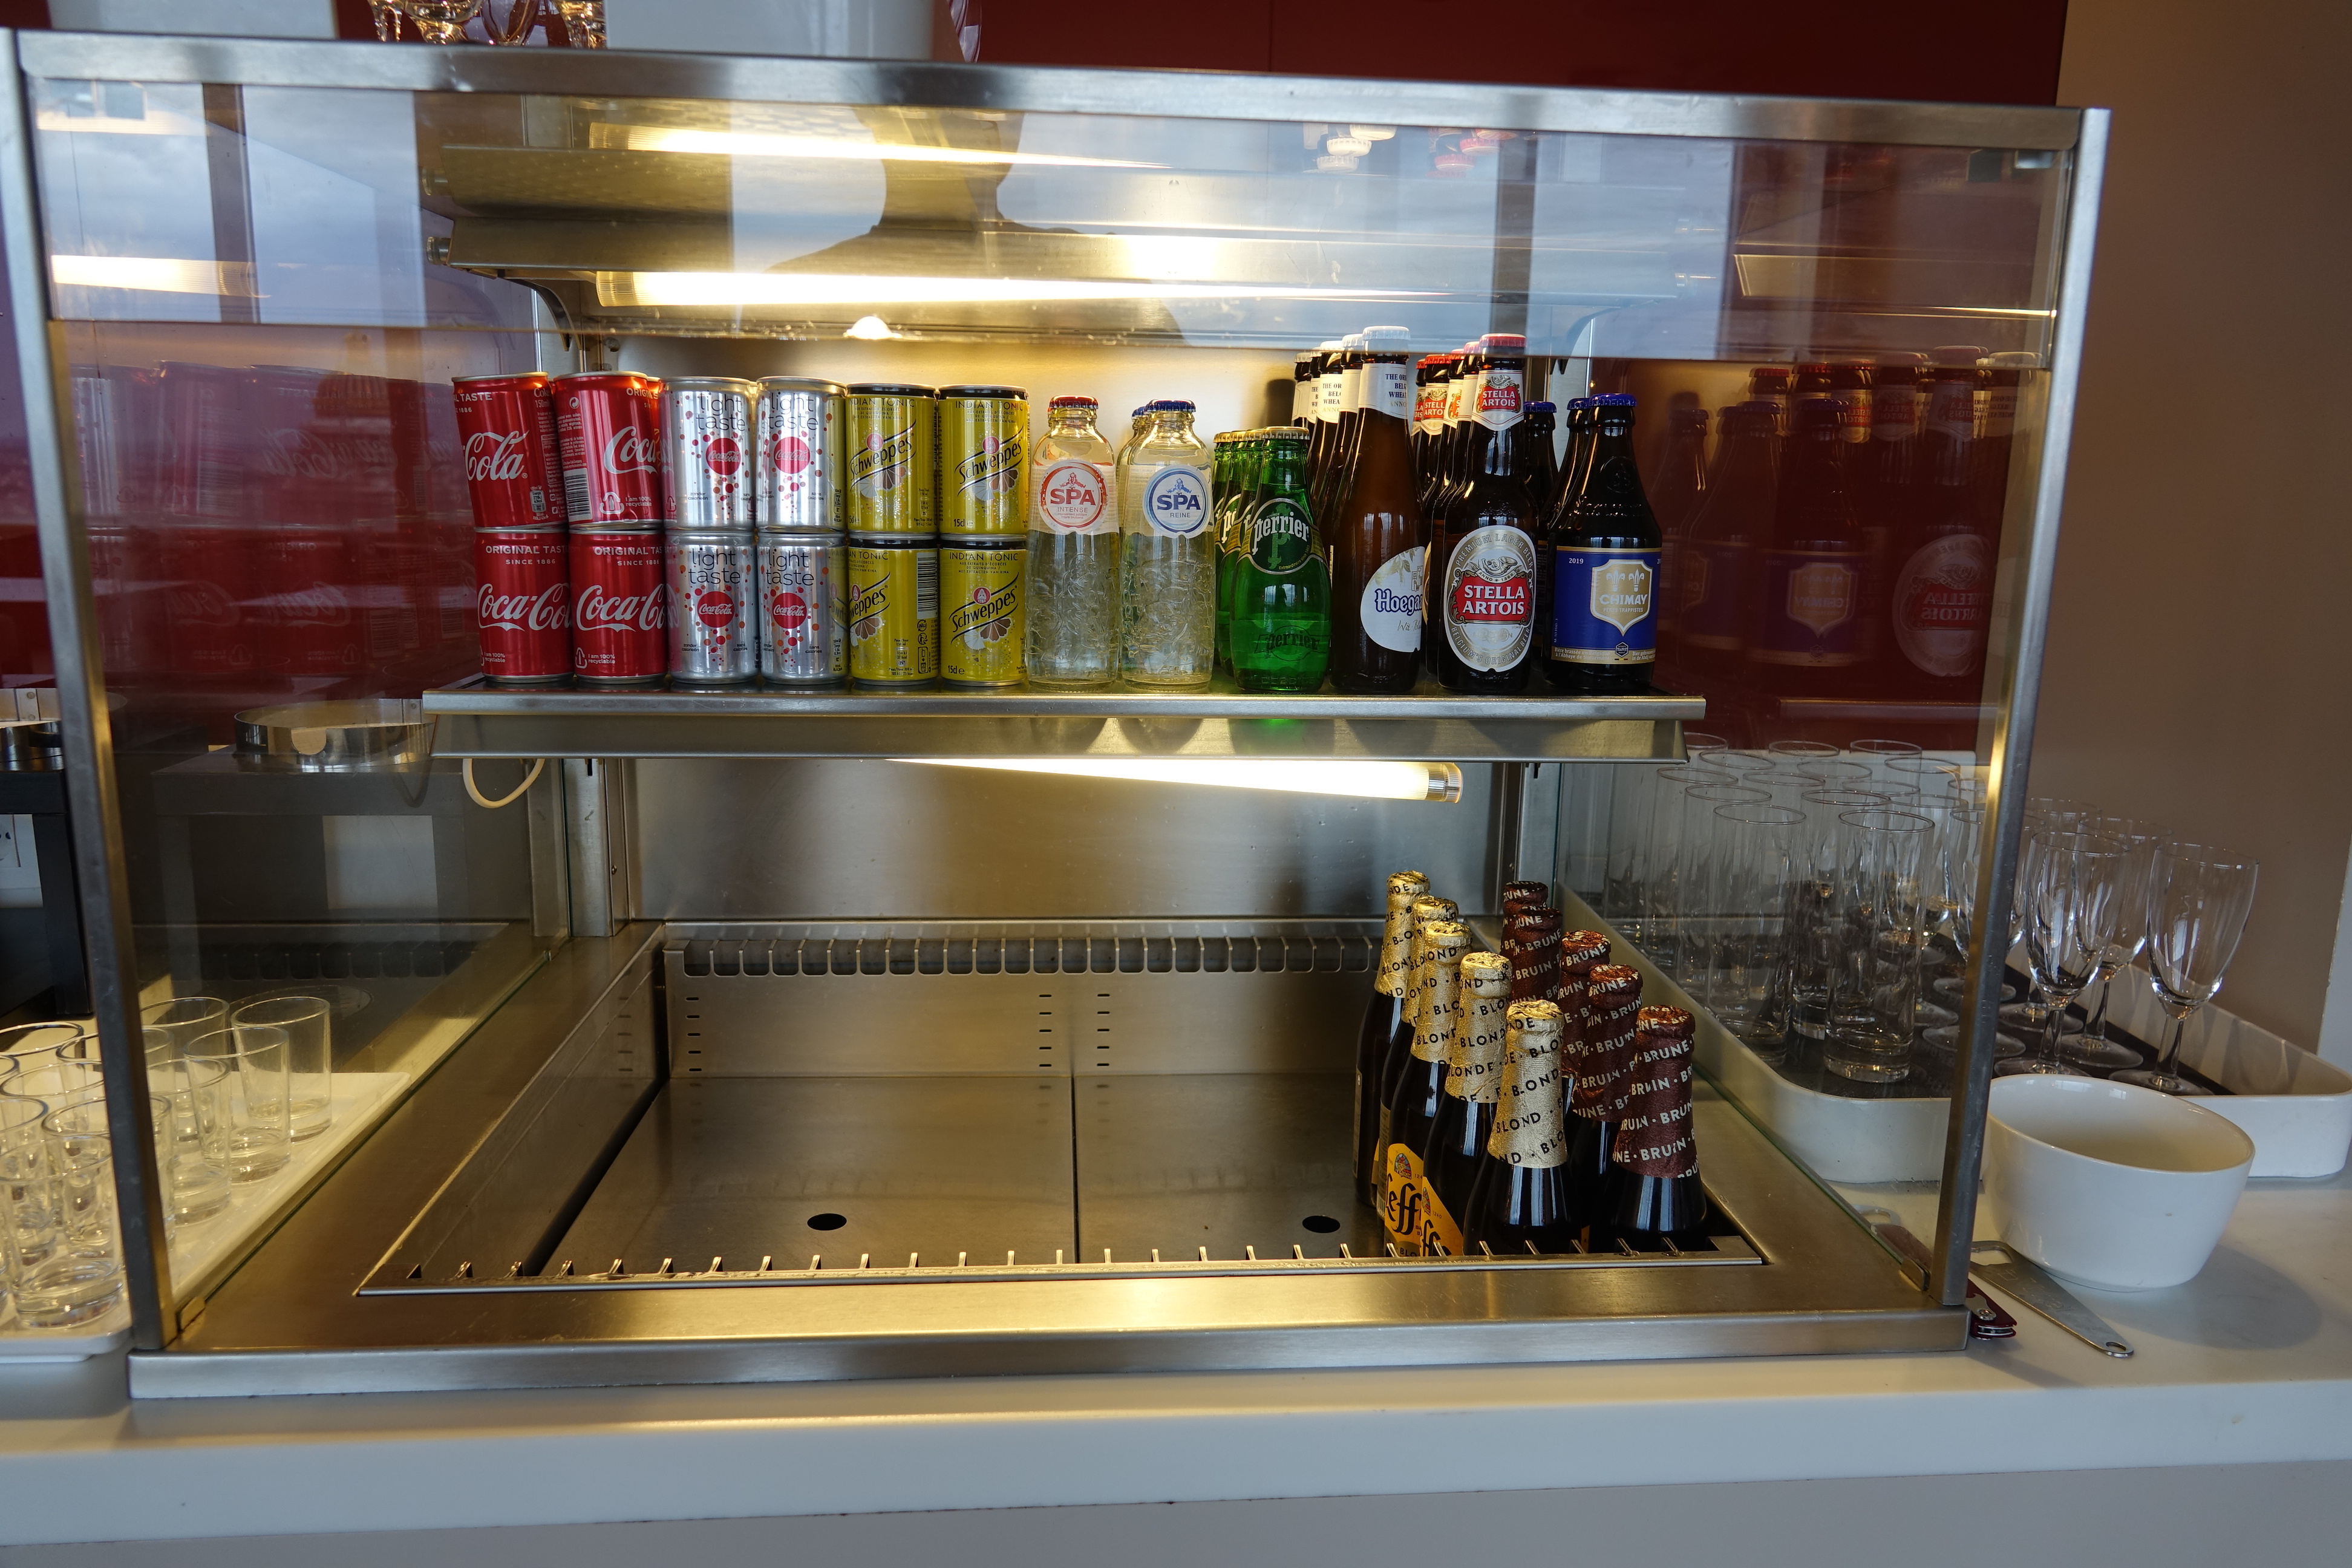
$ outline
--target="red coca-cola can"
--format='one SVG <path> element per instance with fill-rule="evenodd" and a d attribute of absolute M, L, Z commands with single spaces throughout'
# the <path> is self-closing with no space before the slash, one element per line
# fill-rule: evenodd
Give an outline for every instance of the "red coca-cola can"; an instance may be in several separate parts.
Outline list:
<path fill-rule="evenodd" d="M 474 537 L 481 670 L 493 686 L 527 688 L 560 684 L 572 676 L 569 546 L 565 531 L 560 526 L 478 531 Z"/>
<path fill-rule="evenodd" d="M 459 377 L 451 383 L 474 522 L 478 529 L 509 529 L 547 525 L 563 521 L 557 488 L 562 469 L 557 447 L 552 397 L 544 374 Z"/>
<path fill-rule="evenodd" d="M 570 535 L 570 576 L 572 598 L 572 670 L 584 687 L 646 687 L 662 682 L 667 668 L 664 535 L 657 529 L 574 531 Z"/>
<path fill-rule="evenodd" d="M 588 373 L 555 378 L 551 384 L 567 519 L 573 527 L 635 528 L 660 524 L 666 513 L 660 478 L 660 381 L 631 373 Z"/>
<path fill-rule="evenodd" d="M 261 619 L 266 637 L 261 661 L 264 667 L 299 676 L 346 676 L 362 669 L 362 619 L 357 608 L 360 592 L 350 534 L 341 528 L 284 528 L 268 531 L 260 552 Z"/>

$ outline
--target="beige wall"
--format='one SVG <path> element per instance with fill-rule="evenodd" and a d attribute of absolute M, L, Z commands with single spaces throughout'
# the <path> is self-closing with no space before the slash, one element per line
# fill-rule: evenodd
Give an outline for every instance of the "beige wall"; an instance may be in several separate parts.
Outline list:
<path fill-rule="evenodd" d="M 2116 112 L 2032 776 L 2035 794 L 2091 797 L 2116 812 L 2164 819 L 2183 837 L 2237 846 L 2263 861 L 2256 908 L 2221 1005 L 2304 1045 L 2319 1047 L 2352 841 L 2352 504 L 2347 504 L 2347 431 L 2352 423 L 2352 137 L 2341 76 L 2352 55 L 2352 10 L 2336 0 L 2072 0 L 2060 100 Z M 2345 964 L 2326 1026 L 2328 1056 L 2352 1062 L 2352 960 Z"/>

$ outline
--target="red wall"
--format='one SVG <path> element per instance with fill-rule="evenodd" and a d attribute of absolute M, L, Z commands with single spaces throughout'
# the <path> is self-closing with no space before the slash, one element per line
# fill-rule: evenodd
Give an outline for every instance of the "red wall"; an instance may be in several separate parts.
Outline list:
<path fill-rule="evenodd" d="M 1539 0 L 1503 7 L 1451 0 L 1192 0 L 1178 8 L 1145 5 L 1075 11 L 1061 0 L 985 0 L 981 58 L 990 62 L 1204 68 L 1545 85 L 2042 104 L 2054 103 L 2066 0 L 1977 0 L 1968 6 L 1822 0 L 1801 8 L 1734 0 Z"/>

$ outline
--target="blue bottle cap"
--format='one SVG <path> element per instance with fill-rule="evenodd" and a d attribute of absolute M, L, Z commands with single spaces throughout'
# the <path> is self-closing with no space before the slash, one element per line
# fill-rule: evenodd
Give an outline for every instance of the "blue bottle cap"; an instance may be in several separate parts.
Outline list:
<path fill-rule="evenodd" d="M 1534 401 L 1524 405 L 1523 413 L 1540 413 L 1550 414 L 1556 412 L 1556 405 L 1548 401 Z"/>
<path fill-rule="evenodd" d="M 1634 407 L 1637 399 L 1632 395 L 1617 394 L 1600 395 L 1593 401 L 1594 405 L 1600 407 Z"/>
<path fill-rule="evenodd" d="M 1175 399 L 1157 400 L 1150 406 L 1153 411 L 1195 413 L 1195 404 L 1190 400 Z"/>

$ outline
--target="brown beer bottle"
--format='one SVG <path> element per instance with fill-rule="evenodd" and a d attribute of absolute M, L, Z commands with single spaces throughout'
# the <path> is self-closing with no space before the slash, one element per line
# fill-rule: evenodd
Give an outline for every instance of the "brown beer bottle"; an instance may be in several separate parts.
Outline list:
<path fill-rule="evenodd" d="M 1600 964 L 1590 970 L 1583 1025 L 1571 1063 L 1574 1081 L 1570 1098 L 1569 1179 L 1574 1210 L 1588 1220 L 1598 1214 L 1610 1165 L 1609 1153 L 1622 1110 L 1626 1068 L 1633 1051 L 1635 1017 L 1640 1006 L 1642 982 L 1639 972 L 1626 965 Z"/>
<path fill-rule="evenodd" d="M 1442 684 L 1453 690 L 1486 696 L 1523 692 L 1537 660 L 1534 621 L 1535 586 L 1538 570 L 1533 502 L 1522 477 L 1525 339 L 1517 334 L 1490 334 L 1481 340 L 1475 400 L 1465 404 L 1465 485 L 1452 493 L 1433 536 L 1429 577 L 1431 663 Z"/>
<path fill-rule="evenodd" d="M 1459 1256 L 1464 1252 L 1463 1227 L 1478 1167 L 1483 1161 L 1501 1089 L 1511 984 L 1510 961 L 1496 952 L 1467 952 L 1461 959 L 1459 1006 L 1449 1047 L 1441 1105 L 1423 1152 L 1423 1181 L 1428 1190 L 1426 1248 L 1431 1255 Z"/>
<path fill-rule="evenodd" d="M 1429 970 L 1411 1058 L 1389 1114 L 1389 1130 L 1381 1161 L 1385 1185 L 1382 1217 L 1389 1241 L 1403 1257 L 1426 1255 L 1431 1208 L 1422 1159 L 1444 1101 L 1444 1086 L 1455 1017 L 1460 1008 L 1460 962 L 1471 943 L 1469 929 L 1456 921 L 1433 922 L 1423 933 Z"/>
<path fill-rule="evenodd" d="M 1465 1231 L 1465 1247 L 1474 1256 L 1482 1244 L 1495 1254 L 1573 1254 L 1580 1224 L 1572 1210 L 1566 1163 L 1564 1018 L 1557 1004 L 1534 1000 L 1512 1003 L 1508 1008 L 1503 1085 L 1483 1163 L 1473 1183 Z"/>
<path fill-rule="evenodd" d="M 1333 552 L 1331 677 L 1339 689 L 1353 693 L 1400 693 L 1411 690 L 1419 676 L 1427 534 L 1415 494 L 1410 426 L 1412 395 L 1406 346 L 1410 332 L 1403 327 L 1370 327 L 1363 334 L 1365 345 L 1348 490 L 1326 521 L 1324 535 Z"/>
<path fill-rule="evenodd" d="M 1401 1010 L 1381 1069 L 1375 1137 L 1366 1171 L 1373 1207 L 1380 1209 L 1384 1203 L 1386 1152 L 1391 1142 L 1391 1110 L 1410 1069 L 1418 1064 L 1412 1051 L 1429 993 L 1433 963 L 1427 932 L 1435 924 L 1454 920 L 1459 909 L 1453 900 L 1425 895 L 1412 901 L 1408 969 Z"/>
<path fill-rule="evenodd" d="M 1747 652 L 1760 689 L 1786 698 L 1845 696 L 1853 688 L 1876 640 L 1866 601 L 1869 572 L 1868 540 L 1852 508 L 1845 486 L 1841 409 L 1824 395 L 1798 403 L 1795 429 L 1784 459 L 1768 545 L 1757 563 L 1753 628 Z"/>
<path fill-rule="evenodd" d="M 1637 1251 L 1660 1250 L 1664 1238 L 1697 1238 L 1709 1211 L 1698 1169 L 1692 1117 L 1694 1021 L 1690 1013 L 1669 1005 L 1640 1008 L 1626 1071 L 1621 1116 L 1613 1137 L 1596 1240 L 1623 1240 Z"/>
<path fill-rule="evenodd" d="M 1360 1198 L 1376 1205 L 1377 1144 L 1381 1078 L 1389 1046 L 1402 1017 L 1411 963 L 1412 903 L 1429 891 L 1426 874 L 1410 870 L 1391 874 L 1388 879 L 1386 921 L 1381 954 L 1374 976 L 1374 990 L 1360 1031 L 1355 1087 L 1355 1139 L 1352 1166 Z"/>

